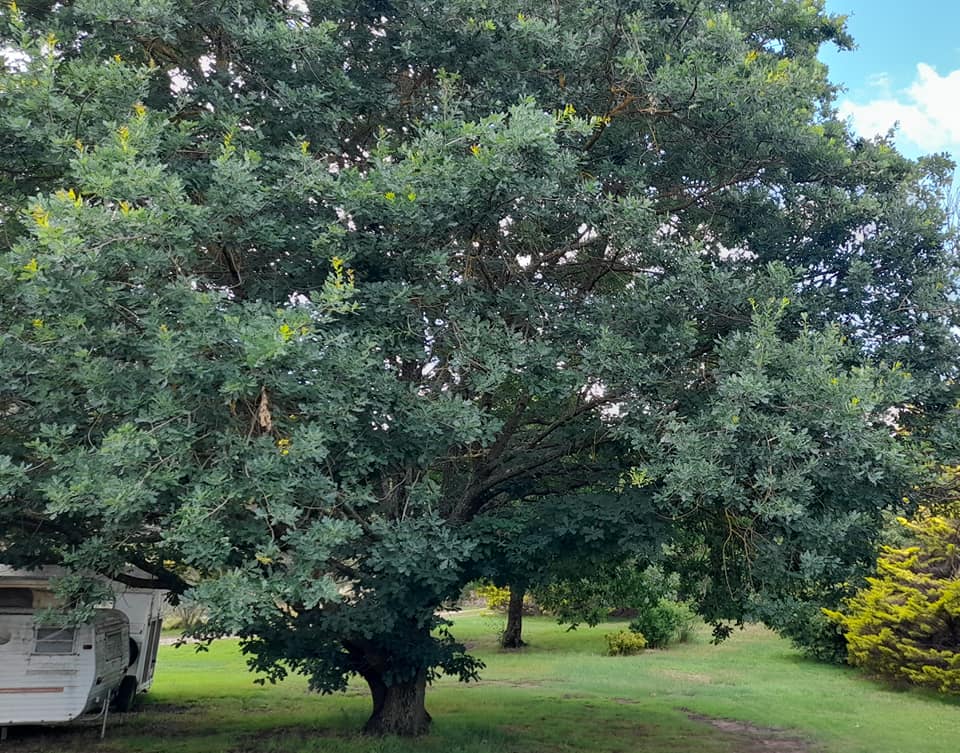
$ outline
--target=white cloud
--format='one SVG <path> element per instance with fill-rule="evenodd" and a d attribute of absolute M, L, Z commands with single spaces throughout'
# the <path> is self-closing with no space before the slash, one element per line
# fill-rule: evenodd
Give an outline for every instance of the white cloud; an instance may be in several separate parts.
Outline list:
<path fill-rule="evenodd" d="M 892 89 L 892 81 L 890 75 L 886 72 L 878 72 L 880 73 L 871 74 L 868 78 L 867 83 L 872 88 L 878 89 L 882 92 L 884 97 L 890 97 Z"/>
<path fill-rule="evenodd" d="M 941 77 L 932 66 L 921 62 L 917 67 L 917 75 L 911 86 L 896 96 L 889 95 L 861 104 L 848 100 L 841 101 L 838 108 L 841 117 L 850 119 L 856 132 L 865 136 L 882 135 L 898 123 L 898 140 L 907 140 L 924 152 L 956 150 L 960 147 L 960 69 Z"/>

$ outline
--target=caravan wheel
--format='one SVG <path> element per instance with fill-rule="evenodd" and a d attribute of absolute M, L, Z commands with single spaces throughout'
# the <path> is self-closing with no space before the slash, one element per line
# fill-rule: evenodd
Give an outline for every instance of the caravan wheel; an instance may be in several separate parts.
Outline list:
<path fill-rule="evenodd" d="M 140 655 L 140 645 L 132 638 L 128 638 L 129 648 L 129 662 L 128 667 L 131 667 L 135 665 Z"/>
<path fill-rule="evenodd" d="M 129 712 L 133 708 L 136 696 L 138 685 L 137 679 L 133 676 L 127 674 L 123 679 L 114 696 L 113 703 L 114 709 L 119 712 Z"/>

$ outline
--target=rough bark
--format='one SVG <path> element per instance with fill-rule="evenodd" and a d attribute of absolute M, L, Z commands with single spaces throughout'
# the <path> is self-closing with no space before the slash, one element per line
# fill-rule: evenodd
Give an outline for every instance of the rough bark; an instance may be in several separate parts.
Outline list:
<path fill-rule="evenodd" d="M 511 586 L 510 597 L 507 614 L 507 625 L 501 637 L 500 643 L 502 648 L 514 649 L 524 647 L 525 643 L 522 639 L 523 602 L 526 588 L 518 586 Z"/>
<path fill-rule="evenodd" d="M 393 735 L 409 737 L 421 735 L 428 731 L 432 720 L 425 707 L 426 673 L 421 671 L 413 680 L 399 684 L 387 685 L 380 673 L 366 673 L 365 678 L 370 688 L 373 704 L 373 712 L 362 730 L 365 734 L 378 736 Z"/>

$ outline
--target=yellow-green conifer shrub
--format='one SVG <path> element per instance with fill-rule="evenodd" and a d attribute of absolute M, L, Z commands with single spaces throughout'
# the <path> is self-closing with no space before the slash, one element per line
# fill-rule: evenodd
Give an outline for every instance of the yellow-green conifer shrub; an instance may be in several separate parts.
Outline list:
<path fill-rule="evenodd" d="M 608 647 L 607 654 L 611 656 L 628 656 L 638 654 L 643 652 L 647 646 L 647 642 L 645 638 L 641 633 L 628 630 L 622 630 L 616 633 L 606 634 L 605 637 Z"/>
<path fill-rule="evenodd" d="M 509 587 L 500 587 L 491 583 L 487 583 L 477 587 L 476 592 L 477 596 L 486 600 L 486 604 L 488 608 L 494 611 L 505 612 L 510 600 L 510 591 Z"/>
<path fill-rule="evenodd" d="M 945 693 L 960 693 L 960 518 L 930 517 L 916 522 L 901 521 L 915 537 L 916 544 L 903 548 L 885 547 L 879 559 L 877 576 L 868 579 L 869 586 L 848 600 L 844 613 L 825 610 L 827 616 L 842 625 L 846 632 L 849 662 L 881 676 L 932 688 Z"/>

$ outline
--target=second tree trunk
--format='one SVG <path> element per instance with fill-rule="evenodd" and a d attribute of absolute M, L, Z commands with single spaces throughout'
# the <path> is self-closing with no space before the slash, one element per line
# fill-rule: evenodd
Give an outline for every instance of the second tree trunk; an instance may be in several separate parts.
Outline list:
<path fill-rule="evenodd" d="M 515 649 L 526 645 L 522 638 L 522 630 L 523 610 L 525 587 L 511 586 L 510 597 L 507 614 L 507 625 L 501 637 L 501 647 Z"/>

